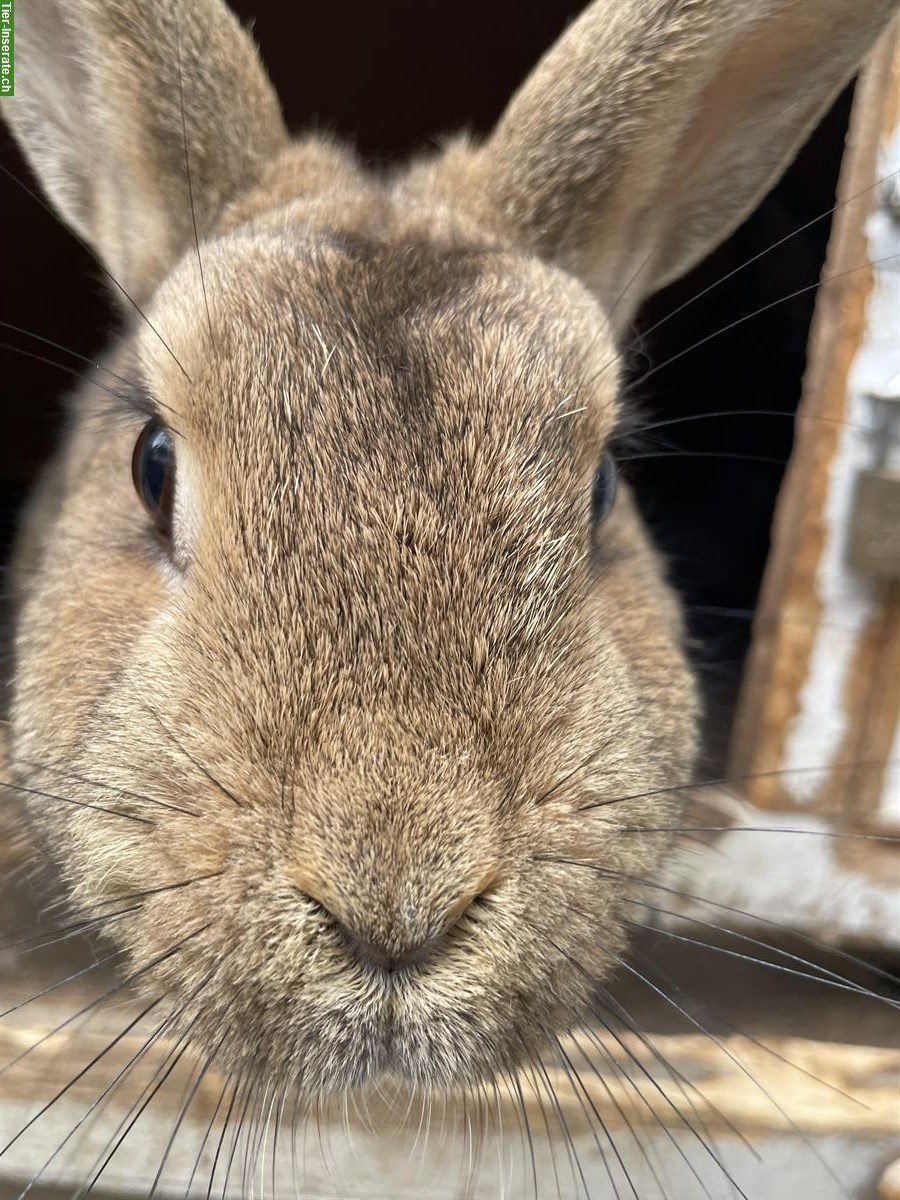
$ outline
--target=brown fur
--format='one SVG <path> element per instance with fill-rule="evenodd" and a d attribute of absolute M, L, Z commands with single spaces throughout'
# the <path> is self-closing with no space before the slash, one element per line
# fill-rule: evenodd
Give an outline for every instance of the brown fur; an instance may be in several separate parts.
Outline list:
<path fill-rule="evenodd" d="M 687 779 L 696 749 L 696 693 L 682 654 L 678 610 L 626 490 L 595 537 L 589 525 L 590 480 L 618 416 L 615 327 L 645 291 L 678 272 L 729 230 L 774 177 L 894 6 L 877 0 L 756 0 L 726 23 L 717 0 L 596 2 L 544 62 L 483 148 L 454 143 L 443 156 L 386 180 L 365 176 L 347 153 L 318 140 L 289 145 L 253 50 L 217 0 L 144 5 L 135 0 L 67 0 L 51 23 L 20 30 L 20 96 L 3 106 L 61 211 L 145 308 L 110 354 L 109 367 L 146 394 L 177 437 L 176 521 L 171 556 L 157 546 L 130 479 L 131 452 L 145 417 L 92 384 L 76 397 L 69 437 L 34 503 L 22 543 L 11 756 L 19 782 L 58 792 L 63 769 L 66 796 L 143 820 L 37 801 L 32 811 L 78 902 L 89 911 L 156 887 L 114 930 L 136 971 L 178 948 L 140 978 L 148 994 L 165 994 L 180 1023 L 230 1067 L 255 1068 L 307 1089 L 335 1089 L 388 1071 L 434 1087 L 481 1076 L 513 1062 L 571 1021 L 625 942 L 621 902 L 632 890 L 615 872 L 641 876 L 655 869 L 665 838 L 629 838 L 616 828 L 670 811 L 661 795 L 582 809 Z M 202 247 L 193 249 L 174 39 L 181 49 L 187 142 Z M 59 30 L 77 16 L 82 58 L 63 69 Z M 84 131 L 72 127 L 70 105 L 78 85 L 88 94 Z M 614 302 L 640 262 L 648 265 L 619 310 Z M 728 77 L 737 81 L 731 119 L 722 119 Z M 687 160 L 699 185 L 672 178 Z M 800 96 L 789 123 L 782 115 L 786 94 Z M 700 108 L 714 94 L 714 133 Z M 379 965 L 410 956 L 402 972 Z"/>

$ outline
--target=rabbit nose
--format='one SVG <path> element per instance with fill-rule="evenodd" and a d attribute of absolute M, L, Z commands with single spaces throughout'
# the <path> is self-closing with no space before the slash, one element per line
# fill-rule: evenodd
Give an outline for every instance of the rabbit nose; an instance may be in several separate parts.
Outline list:
<path fill-rule="evenodd" d="M 419 914 L 411 904 L 401 911 L 397 925 L 381 936 L 373 930 L 363 933 L 338 921 L 339 927 L 361 959 L 393 973 L 406 966 L 426 960 L 481 895 L 482 889 L 462 895 L 437 918 L 433 917 L 424 927 L 419 923 Z"/>
<path fill-rule="evenodd" d="M 356 957 L 365 964 L 393 972 L 427 959 L 470 909 L 485 894 L 491 882 L 486 879 L 481 885 L 460 894 L 455 901 L 438 909 L 408 901 L 398 907 L 390 919 L 359 919 L 342 910 L 343 906 L 307 887 L 303 890 L 329 917 L 332 923 Z"/>

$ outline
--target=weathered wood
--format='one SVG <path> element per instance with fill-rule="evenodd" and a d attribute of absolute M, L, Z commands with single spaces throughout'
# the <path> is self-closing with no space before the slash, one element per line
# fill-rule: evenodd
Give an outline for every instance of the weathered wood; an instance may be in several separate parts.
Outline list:
<path fill-rule="evenodd" d="M 858 82 L 828 253 L 818 295 L 793 453 L 777 508 L 772 543 L 734 729 L 730 767 L 743 802 L 740 823 L 750 826 L 805 829 L 808 836 L 726 834 L 728 870 L 713 858 L 702 859 L 693 880 L 702 893 L 827 938 L 900 946 L 900 844 L 826 838 L 831 833 L 900 834 L 900 583 L 860 572 L 847 559 L 858 473 L 882 464 L 900 477 L 900 446 L 872 436 L 882 416 L 872 394 L 897 388 L 900 367 L 900 22 L 884 36 Z"/>
<path fill-rule="evenodd" d="M 709 1129 L 722 1131 L 732 1121 L 747 1135 L 782 1132 L 890 1134 L 900 1131 L 900 1049 L 810 1041 L 791 1037 L 772 1037 L 763 1045 L 737 1034 L 718 1041 L 699 1035 L 657 1035 L 651 1039 L 655 1050 L 698 1089 L 693 1098 Z M 570 1129 L 588 1128 L 588 1116 L 579 1097 L 589 1096 L 608 1129 L 623 1129 L 627 1112 L 634 1108 L 635 1092 L 624 1072 L 639 1061 L 655 1074 L 660 1089 L 646 1089 L 646 1103 L 630 1116 L 641 1124 L 681 1125 L 677 1110 L 685 1103 L 679 1081 L 659 1068 L 643 1039 L 627 1033 L 614 1037 L 602 1030 L 563 1042 L 569 1061 L 576 1067 L 584 1088 L 574 1089 L 566 1071 L 550 1054 L 540 1089 L 535 1078 L 524 1072 L 519 1081 L 531 1120 L 540 1121 L 540 1103 L 546 1103 L 545 1079 L 551 1083 Z M 121 1039 L 92 1071 L 79 1080 L 75 1076 L 128 1024 L 128 1014 L 120 1014 L 105 1026 L 52 1036 L 38 1045 L 49 1029 L 33 1025 L 0 1031 L 0 1063 L 8 1063 L 33 1045 L 37 1047 L 4 1078 L 4 1107 L 41 1106 L 74 1078 L 67 1102 L 88 1106 L 146 1042 L 154 1023 Z M 117 1090 L 113 1110 L 122 1117 L 142 1093 L 157 1067 L 172 1052 L 173 1042 L 161 1039 Z M 346 1118 L 351 1127 L 370 1122 L 387 1130 L 398 1123 L 415 1098 L 400 1089 L 389 1102 L 375 1091 L 365 1099 L 366 1114 L 351 1110 Z M 198 1062 L 190 1057 L 173 1075 L 154 1103 L 155 1124 L 166 1125 L 181 1110 L 185 1086 Z M 199 1086 L 192 1107 L 191 1124 L 199 1127 L 210 1118 L 223 1086 L 223 1078 L 210 1071 Z M 518 1093 L 502 1092 L 493 1108 L 496 1119 L 515 1124 Z M 463 1115 L 462 1093 L 450 1096 L 446 1104 L 448 1119 Z M 765 1094 L 779 1098 L 777 1107 Z"/>
<path fill-rule="evenodd" d="M 896 584 L 867 578 L 847 565 L 845 544 L 857 471 L 874 462 L 878 450 L 865 429 L 872 427 L 875 413 L 868 392 L 886 388 L 900 369 L 900 222 L 893 214 L 888 190 L 897 188 L 890 174 L 900 168 L 900 28 L 896 24 L 884 37 L 860 81 L 854 106 L 828 256 L 818 297 L 794 451 L 776 513 L 773 538 L 735 730 L 732 764 L 735 775 L 760 776 L 747 781 L 745 793 L 759 808 L 827 812 L 855 824 L 900 822 L 900 800 L 887 765 L 896 754 L 900 708 L 900 590 Z M 822 764 L 822 774 L 794 770 Z"/>
<path fill-rule="evenodd" d="M 498 1180 L 518 1180 L 505 1195 L 531 1195 L 532 1181 L 522 1139 L 527 1124 L 533 1143 L 539 1187 L 556 1195 L 555 1171 L 559 1170 L 563 1196 L 583 1195 L 566 1162 L 568 1142 L 575 1147 L 596 1197 L 612 1196 L 594 1134 L 609 1154 L 610 1137 L 641 1182 L 641 1199 L 660 1195 L 636 1144 L 651 1148 L 667 1178 L 676 1179 L 663 1196 L 702 1195 L 680 1157 L 684 1152 L 719 1196 L 725 1180 L 699 1141 L 710 1142 L 734 1170 L 747 1169 L 749 1156 L 736 1132 L 767 1153 L 788 1154 L 797 1178 L 821 1195 L 821 1168 L 810 1148 L 838 1144 L 872 1168 L 886 1154 L 900 1127 L 900 1049 L 827 1043 L 788 1037 L 768 1038 L 766 1045 L 736 1034 L 716 1042 L 700 1035 L 611 1036 L 601 1029 L 563 1042 L 570 1066 L 548 1053 L 544 1074 L 523 1072 L 516 1087 L 441 1100 L 435 1108 L 420 1097 L 387 1087 L 312 1107 L 287 1100 L 281 1112 L 285 1130 L 296 1121 L 304 1144 L 297 1168 L 289 1137 L 283 1136 L 278 1160 L 279 1196 L 292 1196 L 295 1170 L 302 1174 L 302 1196 L 329 1197 L 363 1195 L 366 1182 L 378 1184 L 377 1196 L 500 1195 Z M 85 1112 L 143 1045 L 152 1026 L 127 1034 L 82 1078 L 76 1076 L 126 1025 L 133 1008 L 121 1007 L 89 1024 L 37 1043 L 73 1005 L 46 1001 L 40 1019 L 0 1028 L 0 1065 L 35 1045 L 21 1064 L 4 1074 L 0 1128 L 5 1142 L 73 1079 L 70 1087 L 0 1161 L 0 1180 L 27 1180 L 75 1126 L 79 1132 L 54 1163 L 46 1181 L 73 1187 L 88 1179 L 165 1064 L 173 1045 L 160 1040 L 125 1078 L 96 1117 L 84 1122 Z M 197 1059 L 181 1062 L 127 1137 L 127 1149 L 113 1157 L 103 1177 L 116 1196 L 147 1193 L 196 1076 Z M 223 1094 L 231 1098 L 224 1081 L 211 1071 L 198 1085 L 181 1124 L 160 1196 L 182 1196 L 206 1131 Z M 191 1194 L 204 1196 L 214 1157 L 216 1138 L 201 1157 L 201 1186 Z M 760 1175 L 769 1197 L 777 1196 L 778 1169 Z M 452 1189 L 454 1175 L 471 1172 L 471 1191 Z M 260 1156 L 268 1183 L 271 1171 L 272 1139 Z M 263 1100 L 255 1129 L 260 1137 L 270 1117 Z M 240 1155 L 233 1195 L 245 1166 Z"/>

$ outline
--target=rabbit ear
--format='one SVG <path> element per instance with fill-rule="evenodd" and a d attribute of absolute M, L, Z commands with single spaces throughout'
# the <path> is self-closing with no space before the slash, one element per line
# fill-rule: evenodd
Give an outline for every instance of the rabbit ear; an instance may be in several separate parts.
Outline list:
<path fill-rule="evenodd" d="M 525 244 L 583 277 L 610 310 L 626 291 L 614 319 L 626 323 L 641 298 L 684 273 L 738 225 L 783 171 L 831 100 L 849 79 L 898 4 L 890 0 L 595 0 L 544 58 L 510 104 L 492 136 L 477 153 L 466 180 Z"/>
<path fill-rule="evenodd" d="M 17 8 L 18 93 L 0 106 L 33 169 L 62 217 L 92 246 L 109 272 L 132 294 L 147 295 L 194 236 L 187 168 L 189 162 L 194 213 L 200 235 L 209 230 L 223 204 L 258 178 L 262 167 L 287 139 L 278 104 L 251 41 L 220 0 L 31 0 Z"/>

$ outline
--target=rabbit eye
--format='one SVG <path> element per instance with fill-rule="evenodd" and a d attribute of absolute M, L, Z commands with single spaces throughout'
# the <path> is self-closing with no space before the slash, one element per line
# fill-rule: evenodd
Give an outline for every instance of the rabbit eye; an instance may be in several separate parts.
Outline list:
<path fill-rule="evenodd" d="M 617 470 L 615 462 L 611 454 L 607 451 L 603 456 L 594 477 L 591 498 L 593 523 L 596 525 L 604 521 L 609 515 L 614 505 L 617 489 Z"/>
<path fill-rule="evenodd" d="M 152 420 L 143 429 L 136 443 L 132 459 L 132 473 L 136 491 L 153 520 L 155 528 L 160 535 L 167 536 L 170 532 L 174 490 L 175 460 L 171 435 L 162 425 Z"/>

